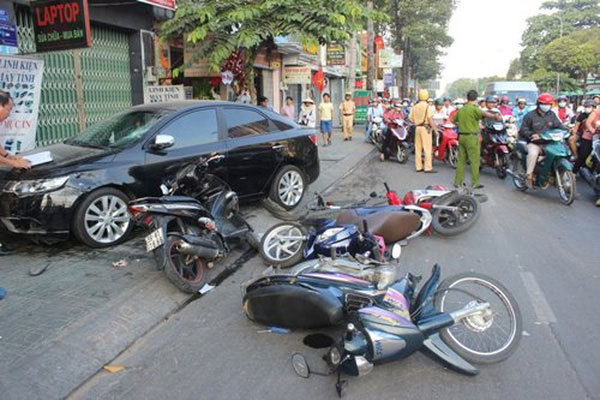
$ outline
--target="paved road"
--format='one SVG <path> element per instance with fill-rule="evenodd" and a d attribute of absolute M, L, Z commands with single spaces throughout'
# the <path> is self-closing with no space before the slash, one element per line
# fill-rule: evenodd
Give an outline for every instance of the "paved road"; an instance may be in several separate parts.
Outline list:
<path fill-rule="evenodd" d="M 155 268 L 153 258 L 144 252 L 142 231 L 138 236 L 125 244 L 107 249 L 93 250 L 73 242 L 65 242 L 52 246 L 36 246 L 24 240 L 17 242 L 19 251 L 15 255 L 0 258 L 0 287 L 7 288 L 8 294 L 0 303 L 0 400 L 37 398 L 58 399 L 63 398 L 166 317 L 184 304 L 190 296 L 180 292 Z M 333 147 L 320 148 L 321 173 L 319 179 L 310 186 L 310 191 L 322 191 L 341 178 L 367 155 L 373 148 L 357 140 L 347 144 L 335 139 Z M 274 221 L 260 204 L 251 204 L 242 209 L 259 233 Z M 209 272 L 209 279 L 215 277 L 240 255 L 240 250 Z M 47 266 L 47 271 L 35 278 L 27 274 L 30 269 L 39 269 Z M 112 268 L 112 263 L 123 258 L 130 263 L 126 268 Z"/>
<path fill-rule="evenodd" d="M 518 351 L 504 363 L 484 367 L 478 377 L 466 377 L 446 369 L 442 365 L 420 353 L 402 361 L 377 367 L 365 378 L 351 379 L 344 396 L 349 399 L 401 398 L 452 399 L 575 399 L 600 398 L 600 318 L 596 309 L 600 303 L 600 283 L 598 233 L 600 214 L 591 204 L 591 192 L 581 184 L 579 199 L 572 207 L 562 206 L 554 192 L 523 194 L 515 191 L 509 181 L 501 181 L 491 174 L 484 173 L 483 179 L 489 199 L 476 226 L 458 237 L 444 238 L 438 236 L 417 238 L 404 249 L 400 270 L 426 275 L 435 261 L 443 265 L 445 277 L 466 270 L 483 272 L 499 279 L 511 290 L 519 302 L 524 318 L 524 335 Z M 248 321 L 241 312 L 240 283 L 261 273 L 264 268 L 259 258 L 254 258 L 216 289 L 190 304 L 146 335 L 112 362 L 127 367 L 119 374 L 99 373 L 72 394 L 71 399 L 148 399 L 153 398 L 196 399 L 329 399 L 335 396 L 333 378 L 311 377 L 308 381 L 295 376 L 288 361 L 293 351 L 305 352 L 312 366 L 318 366 L 321 352 L 307 348 L 301 342 L 307 332 L 294 332 L 288 335 L 257 333 L 261 328 Z M 453 171 L 442 165 L 437 175 L 415 174 L 411 166 L 371 159 L 344 179 L 331 194 L 332 198 L 360 198 L 374 190 L 383 191 L 382 183 L 387 180 L 399 193 L 437 183 L 451 184 Z"/>

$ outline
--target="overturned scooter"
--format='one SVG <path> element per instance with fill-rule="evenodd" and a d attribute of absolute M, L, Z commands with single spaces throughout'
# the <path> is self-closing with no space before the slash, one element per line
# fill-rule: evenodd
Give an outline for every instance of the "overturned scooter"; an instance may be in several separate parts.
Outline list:
<path fill-rule="evenodd" d="M 346 331 L 324 356 L 328 369 L 325 374 L 338 374 L 337 391 L 340 396 L 342 391 L 341 373 L 357 376 L 370 372 L 375 364 L 380 364 L 405 358 L 424 347 L 454 368 L 466 374 L 475 375 L 479 370 L 470 363 L 482 364 L 500 362 L 509 357 L 516 349 L 522 334 L 522 320 L 519 308 L 514 298 L 504 286 L 492 278 L 476 273 L 462 273 L 446 279 L 440 285 L 441 267 L 435 264 L 430 277 L 416 295 L 415 290 L 420 279 L 409 273 L 393 283 L 385 282 L 376 283 L 344 273 L 307 271 L 292 275 L 277 274 L 255 280 L 244 287 L 243 309 L 251 320 L 268 325 L 292 327 L 305 329 L 347 322 Z M 294 368 L 299 375 L 308 378 L 312 371 L 301 354 L 294 354 L 292 360 Z"/>

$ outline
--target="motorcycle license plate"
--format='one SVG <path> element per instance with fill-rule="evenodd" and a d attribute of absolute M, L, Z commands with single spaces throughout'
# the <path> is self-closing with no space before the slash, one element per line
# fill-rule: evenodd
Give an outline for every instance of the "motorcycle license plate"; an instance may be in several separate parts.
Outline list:
<path fill-rule="evenodd" d="M 164 240 L 163 236 L 162 231 L 161 229 L 157 229 L 145 237 L 146 247 L 146 251 L 149 252 L 155 249 L 164 244 Z"/>

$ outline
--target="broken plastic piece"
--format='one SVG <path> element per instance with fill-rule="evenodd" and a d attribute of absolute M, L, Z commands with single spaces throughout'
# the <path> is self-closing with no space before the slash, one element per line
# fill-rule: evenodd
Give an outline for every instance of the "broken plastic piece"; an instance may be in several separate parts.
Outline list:
<path fill-rule="evenodd" d="M 112 263 L 112 266 L 115 268 L 124 268 L 128 266 L 129 265 L 129 261 L 125 259 L 122 259 Z"/>
<path fill-rule="evenodd" d="M 212 290 L 216 286 L 213 286 L 207 283 L 197 292 L 202 295 Z"/>
<path fill-rule="evenodd" d="M 290 330 L 285 328 L 277 327 L 268 327 L 268 328 L 263 330 L 259 330 L 258 333 L 269 333 L 284 334 L 288 334 L 292 331 Z"/>
<path fill-rule="evenodd" d="M 106 365 L 102 368 L 105 370 L 110 373 L 117 373 L 125 369 L 125 367 L 121 365 Z"/>

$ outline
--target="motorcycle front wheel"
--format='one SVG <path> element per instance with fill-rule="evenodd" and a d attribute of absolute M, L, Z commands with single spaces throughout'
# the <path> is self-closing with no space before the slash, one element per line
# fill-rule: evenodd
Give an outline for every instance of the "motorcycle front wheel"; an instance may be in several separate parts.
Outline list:
<path fill-rule="evenodd" d="M 501 155 L 499 158 L 499 164 L 496 168 L 496 172 L 497 176 L 501 179 L 505 179 L 507 175 L 508 161 L 508 156 L 506 155 Z"/>
<path fill-rule="evenodd" d="M 284 222 L 271 227 L 263 236 L 260 245 L 260 252 L 261 256 L 267 265 L 278 266 L 282 268 L 289 268 L 302 261 L 306 239 L 306 229 L 301 225 L 297 223 Z"/>
<path fill-rule="evenodd" d="M 456 210 L 449 210 L 441 208 L 434 209 L 432 216 L 432 225 L 435 231 L 442 235 L 449 236 L 456 235 L 467 230 L 475 224 L 481 213 L 480 204 L 478 200 L 472 196 L 456 194 L 438 205 L 456 207 Z"/>
<path fill-rule="evenodd" d="M 520 191 L 527 191 L 526 178 L 526 171 L 523 165 L 521 160 L 515 155 L 513 155 L 511 163 L 512 167 L 512 171 L 513 173 L 512 178 L 514 186 Z"/>
<path fill-rule="evenodd" d="M 197 293 L 205 284 L 207 273 L 207 263 L 205 259 L 180 253 L 177 249 L 177 245 L 182 240 L 175 236 L 168 236 L 165 244 L 167 253 L 167 259 L 164 268 L 165 275 L 177 288 L 184 292 L 191 293 Z"/>
<path fill-rule="evenodd" d="M 406 163 L 408 160 L 409 155 L 408 154 L 408 148 L 406 148 L 400 144 L 397 144 L 397 154 L 396 152 L 397 161 L 402 164 Z"/>
<path fill-rule="evenodd" d="M 458 146 L 449 146 L 447 152 L 447 159 L 449 163 L 452 168 L 456 169 L 457 165 L 458 155 Z"/>
<path fill-rule="evenodd" d="M 563 204 L 570 205 L 574 201 L 576 193 L 576 178 L 573 172 L 565 169 L 557 169 L 556 172 L 556 180 L 560 198 Z"/>
<path fill-rule="evenodd" d="M 470 362 L 484 364 L 500 362 L 512 355 L 518 346 L 522 333 L 522 318 L 520 310 L 516 301 L 510 292 L 500 283 L 494 279 L 479 273 L 463 273 L 445 279 L 440 285 L 435 298 L 435 306 L 439 312 L 452 312 L 460 309 L 473 302 L 486 302 L 491 305 L 488 309 L 468 317 L 454 325 L 444 329 L 440 332 L 440 336 L 444 342 L 463 358 Z"/>

